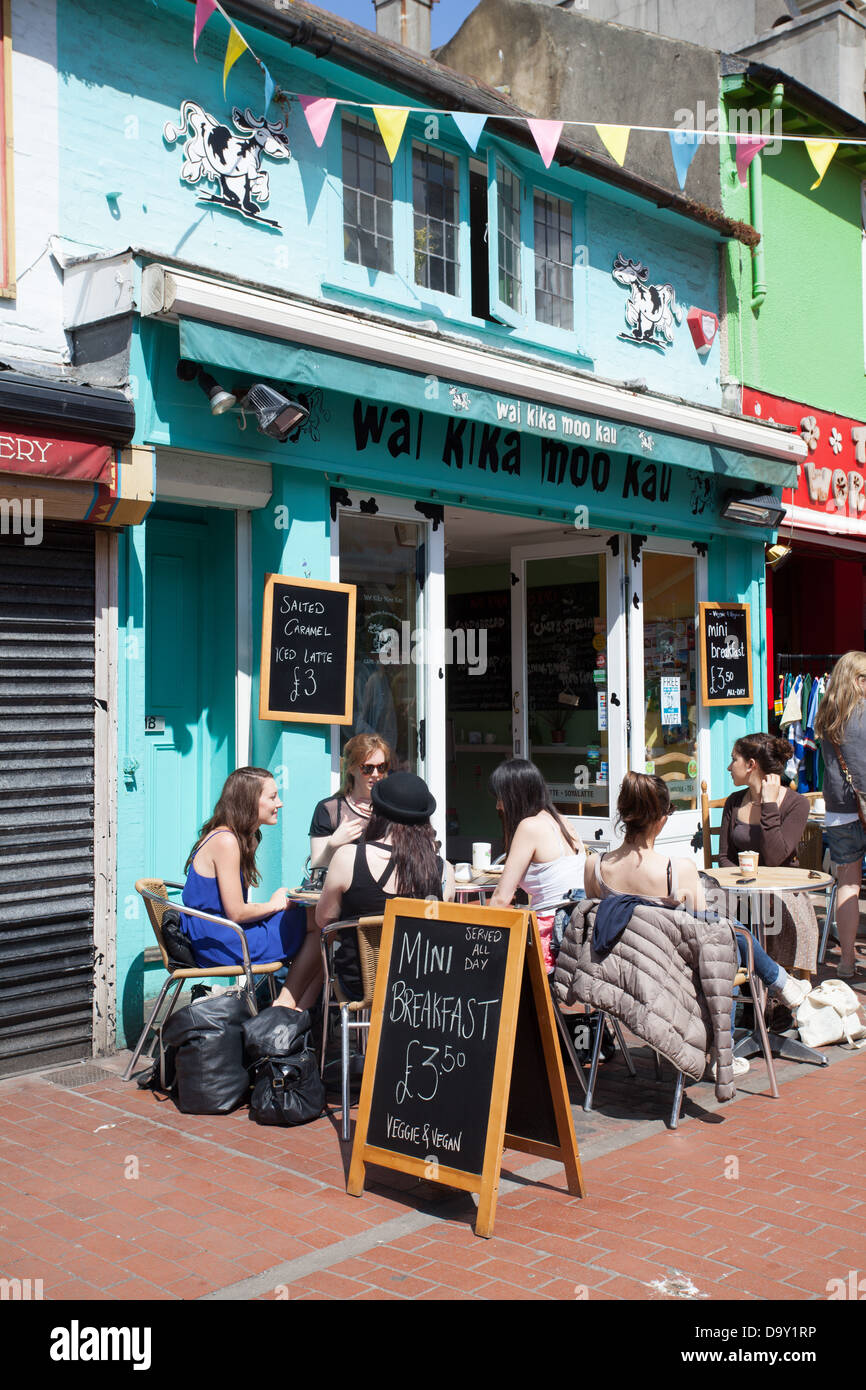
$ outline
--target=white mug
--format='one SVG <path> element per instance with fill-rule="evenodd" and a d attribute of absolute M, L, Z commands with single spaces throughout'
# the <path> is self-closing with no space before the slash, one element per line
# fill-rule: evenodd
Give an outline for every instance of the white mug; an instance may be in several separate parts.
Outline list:
<path fill-rule="evenodd" d="M 455 865 L 455 880 L 458 882 L 469 882 L 471 879 L 471 865 L 466 862 L 462 862 Z"/>
<path fill-rule="evenodd" d="M 472 865 L 476 870 L 483 869 L 489 869 L 491 864 L 491 844 L 488 842 L 473 842 L 472 847 Z"/>

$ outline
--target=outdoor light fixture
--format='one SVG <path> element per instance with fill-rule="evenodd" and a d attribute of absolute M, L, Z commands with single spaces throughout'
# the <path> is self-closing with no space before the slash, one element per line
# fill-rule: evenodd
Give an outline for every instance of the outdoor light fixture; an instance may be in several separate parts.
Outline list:
<path fill-rule="evenodd" d="M 184 381 L 197 381 L 200 388 L 209 398 L 211 413 L 218 416 L 232 409 L 237 403 L 237 398 L 220 386 L 216 379 L 199 364 L 182 359 L 177 363 L 177 376 Z"/>
<path fill-rule="evenodd" d="M 792 555 L 793 551 L 791 545 L 779 544 L 775 544 L 767 548 L 766 553 L 766 563 L 775 571 L 782 567 Z"/>
<path fill-rule="evenodd" d="M 743 495 L 729 492 L 721 511 L 722 518 L 761 528 L 776 529 L 783 519 L 785 510 L 782 502 L 771 494 Z"/>
<path fill-rule="evenodd" d="M 283 443 L 287 441 L 289 435 L 309 418 L 309 409 L 298 401 L 284 396 L 264 383 L 258 382 L 248 389 L 242 400 L 242 408 L 248 408 L 255 414 L 260 432 Z"/>

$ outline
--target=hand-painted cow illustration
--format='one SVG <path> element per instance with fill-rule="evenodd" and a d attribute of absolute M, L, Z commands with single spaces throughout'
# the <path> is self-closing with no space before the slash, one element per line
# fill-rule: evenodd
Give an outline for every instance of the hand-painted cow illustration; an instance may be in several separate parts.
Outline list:
<path fill-rule="evenodd" d="M 277 159 L 289 159 L 291 153 L 284 122 L 271 122 L 255 116 L 249 107 L 243 113 L 236 106 L 231 116 L 238 134 L 218 122 L 193 101 L 185 100 L 181 105 L 179 126 L 166 123 L 163 138 L 172 145 L 189 131 L 185 147 L 181 177 L 192 185 L 203 179 L 217 186 L 218 193 L 203 195 L 205 199 L 274 226 L 279 224 L 261 216 L 259 204 L 267 202 L 269 197 L 269 177 L 260 167 L 264 155 Z"/>
<path fill-rule="evenodd" d="M 673 341 L 673 320 L 679 324 L 682 320 L 683 310 L 676 304 L 674 288 L 669 284 L 657 285 L 646 284 L 649 268 L 618 253 L 613 265 L 612 276 L 617 282 L 630 290 L 630 296 L 625 309 L 626 322 L 633 330 L 633 334 L 620 336 L 628 340 L 661 347 Z M 658 334 L 664 342 L 659 341 Z"/>

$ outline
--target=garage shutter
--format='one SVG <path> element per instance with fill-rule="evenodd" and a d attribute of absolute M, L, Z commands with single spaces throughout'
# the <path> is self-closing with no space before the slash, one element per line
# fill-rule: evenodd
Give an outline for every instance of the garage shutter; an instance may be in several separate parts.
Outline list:
<path fill-rule="evenodd" d="M 0 534 L 0 1074 L 91 1056 L 92 1037 L 94 844 L 94 535 L 90 528 L 47 524 L 41 544 L 25 545 L 22 538 Z"/>

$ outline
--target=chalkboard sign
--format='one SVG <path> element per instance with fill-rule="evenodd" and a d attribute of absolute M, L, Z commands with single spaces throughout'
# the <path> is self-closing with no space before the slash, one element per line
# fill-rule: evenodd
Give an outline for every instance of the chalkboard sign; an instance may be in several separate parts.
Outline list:
<path fill-rule="evenodd" d="M 382 935 L 371 1025 L 348 1187 L 350 1194 L 361 1195 L 367 1161 L 479 1193 L 476 1233 L 487 1237 L 492 1231 L 502 1145 L 558 1159 L 565 1165 L 570 1192 L 584 1193 L 566 1085 L 535 918 L 526 912 L 397 899 L 388 903 Z"/>
<path fill-rule="evenodd" d="M 351 724 L 352 719 L 356 586 L 267 574 L 264 593 L 259 714 L 260 719 L 317 723 Z"/>
<path fill-rule="evenodd" d="M 594 707 L 596 702 L 593 674 L 596 667 L 597 652 L 593 646 L 596 619 L 602 614 L 599 583 L 590 582 L 535 586 L 527 590 L 527 623 L 526 646 L 530 713 L 561 709 L 560 692 L 580 698 L 581 708 Z"/>
<path fill-rule="evenodd" d="M 510 595 L 506 590 L 451 594 L 448 599 L 448 627 L 452 634 L 465 633 L 463 638 L 455 638 L 458 658 L 448 664 L 448 707 L 450 711 L 510 711 L 512 701 L 511 672 Z M 474 664 L 469 663 L 468 656 L 474 657 Z"/>
<path fill-rule="evenodd" d="M 701 602 L 699 606 L 700 614 L 700 641 L 702 702 L 706 705 L 752 704 L 753 698 L 750 605 Z"/>

